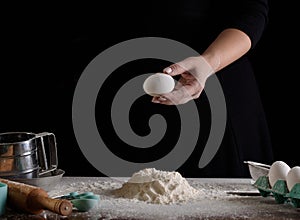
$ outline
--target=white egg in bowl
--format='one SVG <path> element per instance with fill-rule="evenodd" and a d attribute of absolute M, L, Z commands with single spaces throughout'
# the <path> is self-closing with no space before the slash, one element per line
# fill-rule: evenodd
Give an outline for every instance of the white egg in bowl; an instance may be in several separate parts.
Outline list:
<path fill-rule="evenodd" d="M 164 73 L 156 73 L 147 77 L 143 84 L 143 88 L 146 93 L 152 96 L 156 96 L 165 94 L 170 92 L 174 89 L 175 85 L 175 81 L 172 76 L 169 75 Z"/>
<path fill-rule="evenodd" d="M 286 180 L 287 175 L 290 170 L 290 168 L 285 162 L 281 161 L 275 161 L 271 166 L 268 174 L 269 182 L 272 188 L 276 182 L 276 181 L 281 180 Z"/>
<path fill-rule="evenodd" d="M 296 183 L 300 183 L 300 166 L 296 166 L 292 168 L 291 168 L 287 175 L 286 179 L 288 190 L 291 191 L 293 187 Z"/>

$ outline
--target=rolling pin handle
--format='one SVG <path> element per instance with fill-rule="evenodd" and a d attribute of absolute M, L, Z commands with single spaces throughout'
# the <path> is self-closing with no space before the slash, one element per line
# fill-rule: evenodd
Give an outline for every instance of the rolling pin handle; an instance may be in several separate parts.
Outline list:
<path fill-rule="evenodd" d="M 40 197 L 36 199 L 40 205 L 42 209 L 46 209 L 60 215 L 67 216 L 72 212 L 73 205 L 70 201 L 63 199 L 55 199 L 48 197 Z"/>
<path fill-rule="evenodd" d="M 60 200 L 58 209 L 57 208 L 57 213 L 59 213 L 64 216 L 69 216 L 67 215 L 71 214 L 73 207 L 72 203 L 70 201 L 66 200 Z"/>

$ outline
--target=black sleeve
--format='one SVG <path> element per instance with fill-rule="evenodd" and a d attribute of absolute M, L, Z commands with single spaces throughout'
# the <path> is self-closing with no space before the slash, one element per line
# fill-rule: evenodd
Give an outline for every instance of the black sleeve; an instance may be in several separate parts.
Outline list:
<path fill-rule="evenodd" d="M 244 32 L 250 37 L 251 41 L 251 45 L 252 49 L 257 43 L 260 39 L 265 29 L 268 22 L 268 15 L 269 9 L 268 0 L 238 0 L 234 2 L 234 6 L 233 3 L 229 9 L 223 14 L 227 16 L 227 23 L 225 24 L 226 28 L 236 28 Z"/>

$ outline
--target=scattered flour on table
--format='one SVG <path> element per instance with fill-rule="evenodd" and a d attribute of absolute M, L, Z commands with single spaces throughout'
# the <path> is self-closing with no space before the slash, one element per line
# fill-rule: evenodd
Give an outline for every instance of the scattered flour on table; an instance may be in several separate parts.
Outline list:
<path fill-rule="evenodd" d="M 165 204 L 178 203 L 185 202 L 198 196 L 200 192 L 191 186 L 186 179 L 182 177 L 180 173 L 174 171 L 172 172 L 157 170 L 154 168 L 147 168 L 134 173 L 128 181 L 123 184 L 121 188 L 116 189 L 113 193 L 115 196 L 130 199 L 135 199 L 151 203 L 158 204 Z"/>
<path fill-rule="evenodd" d="M 52 190 L 48 193 L 52 197 L 65 194 L 76 191 L 80 193 L 90 191 L 96 194 L 100 195 L 100 201 L 98 205 L 88 212 L 76 212 L 74 211 L 70 219 L 112 219 L 153 220 L 164 219 L 168 220 L 199 219 L 228 219 L 228 217 L 240 219 L 261 219 L 270 217 L 274 213 L 283 213 L 284 209 L 279 209 L 277 204 L 272 205 L 275 199 L 249 196 L 241 196 L 228 194 L 225 192 L 238 190 L 247 191 L 258 190 L 252 186 L 248 180 L 240 182 L 235 180 L 226 181 L 226 179 L 209 180 L 203 179 L 187 179 L 190 185 L 186 184 L 187 188 L 182 188 L 183 194 L 183 200 L 188 202 L 179 202 L 175 198 L 175 203 L 166 205 L 159 203 L 155 203 L 145 202 L 138 199 L 129 199 L 129 197 L 116 197 L 116 192 L 124 192 L 124 185 L 129 182 L 130 178 L 122 178 L 74 177 L 64 177 L 61 182 Z M 170 184 L 172 181 L 179 189 L 185 184 L 176 182 L 180 180 L 184 183 L 185 179 L 179 176 L 176 178 L 169 173 Z M 176 194 L 179 191 L 170 190 L 166 189 L 167 193 L 160 195 L 161 198 L 168 195 L 172 192 Z M 143 175 L 142 181 L 151 180 L 156 178 L 147 175 Z M 191 186 L 196 190 L 197 196 L 188 197 L 193 190 L 189 187 Z M 58 216 L 51 218 L 51 211 L 46 219 L 57 219 Z M 161 171 L 152 170 L 157 174 L 166 175 Z M 138 174 L 130 179 L 135 181 Z M 165 182 L 161 180 L 162 186 L 166 186 Z M 300 216 L 296 209 L 294 214 Z M 136 193 L 135 196 L 140 197 Z M 160 179 L 163 177 L 156 177 Z"/>

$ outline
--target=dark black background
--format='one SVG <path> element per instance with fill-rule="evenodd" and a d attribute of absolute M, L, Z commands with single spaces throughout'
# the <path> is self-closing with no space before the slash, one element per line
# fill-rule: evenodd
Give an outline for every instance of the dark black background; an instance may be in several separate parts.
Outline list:
<path fill-rule="evenodd" d="M 59 167 L 65 170 L 67 175 L 75 175 L 94 176 L 102 175 L 86 160 L 77 144 L 73 131 L 72 122 L 72 99 L 75 86 L 83 70 L 93 58 L 107 48 L 125 40 L 142 36 L 135 22 L 145 15 L 142 10 L 134 10 L 130 7 L 140 8 L 147 7 L 147 3 L 141 1 L 138 5 L 114 2 L 96 5 L 58 5 L 18 4 L 2 7 L 1 44 L 0 109 L 0 132 L 19 131 L 28 131 L 37 133 L 45 131 L 52 132 L 56 135 L 58 147 Z M 299 14 L 294 5 L 285 5 L 277 1 L 270 1 L 270 18 L 268 26 L 261 40 L 254 51 L 250 54 L 254 67 L 270 129 L 274 149 L 275 159 L 286 161 L 290 166 L 299 165 L 300 161 L 297 153 L 299 133 L 298 81 L 299 49 L 299 38 L 298 29 Z M 154 72 L 163 69 L 163 63 L 154 63 L 151 70 L 143 70 L 143 64 L 138 65 L 141 72 Z M 142 135 L 148 132 L 142 127 L 136 131 Z M 164 107 L 154 107 L 154 111 L 164 111 Z M 106 108 L 98 104 L 97 109 Z M 150 97 L 141 97 L 145 100 Z"/>

